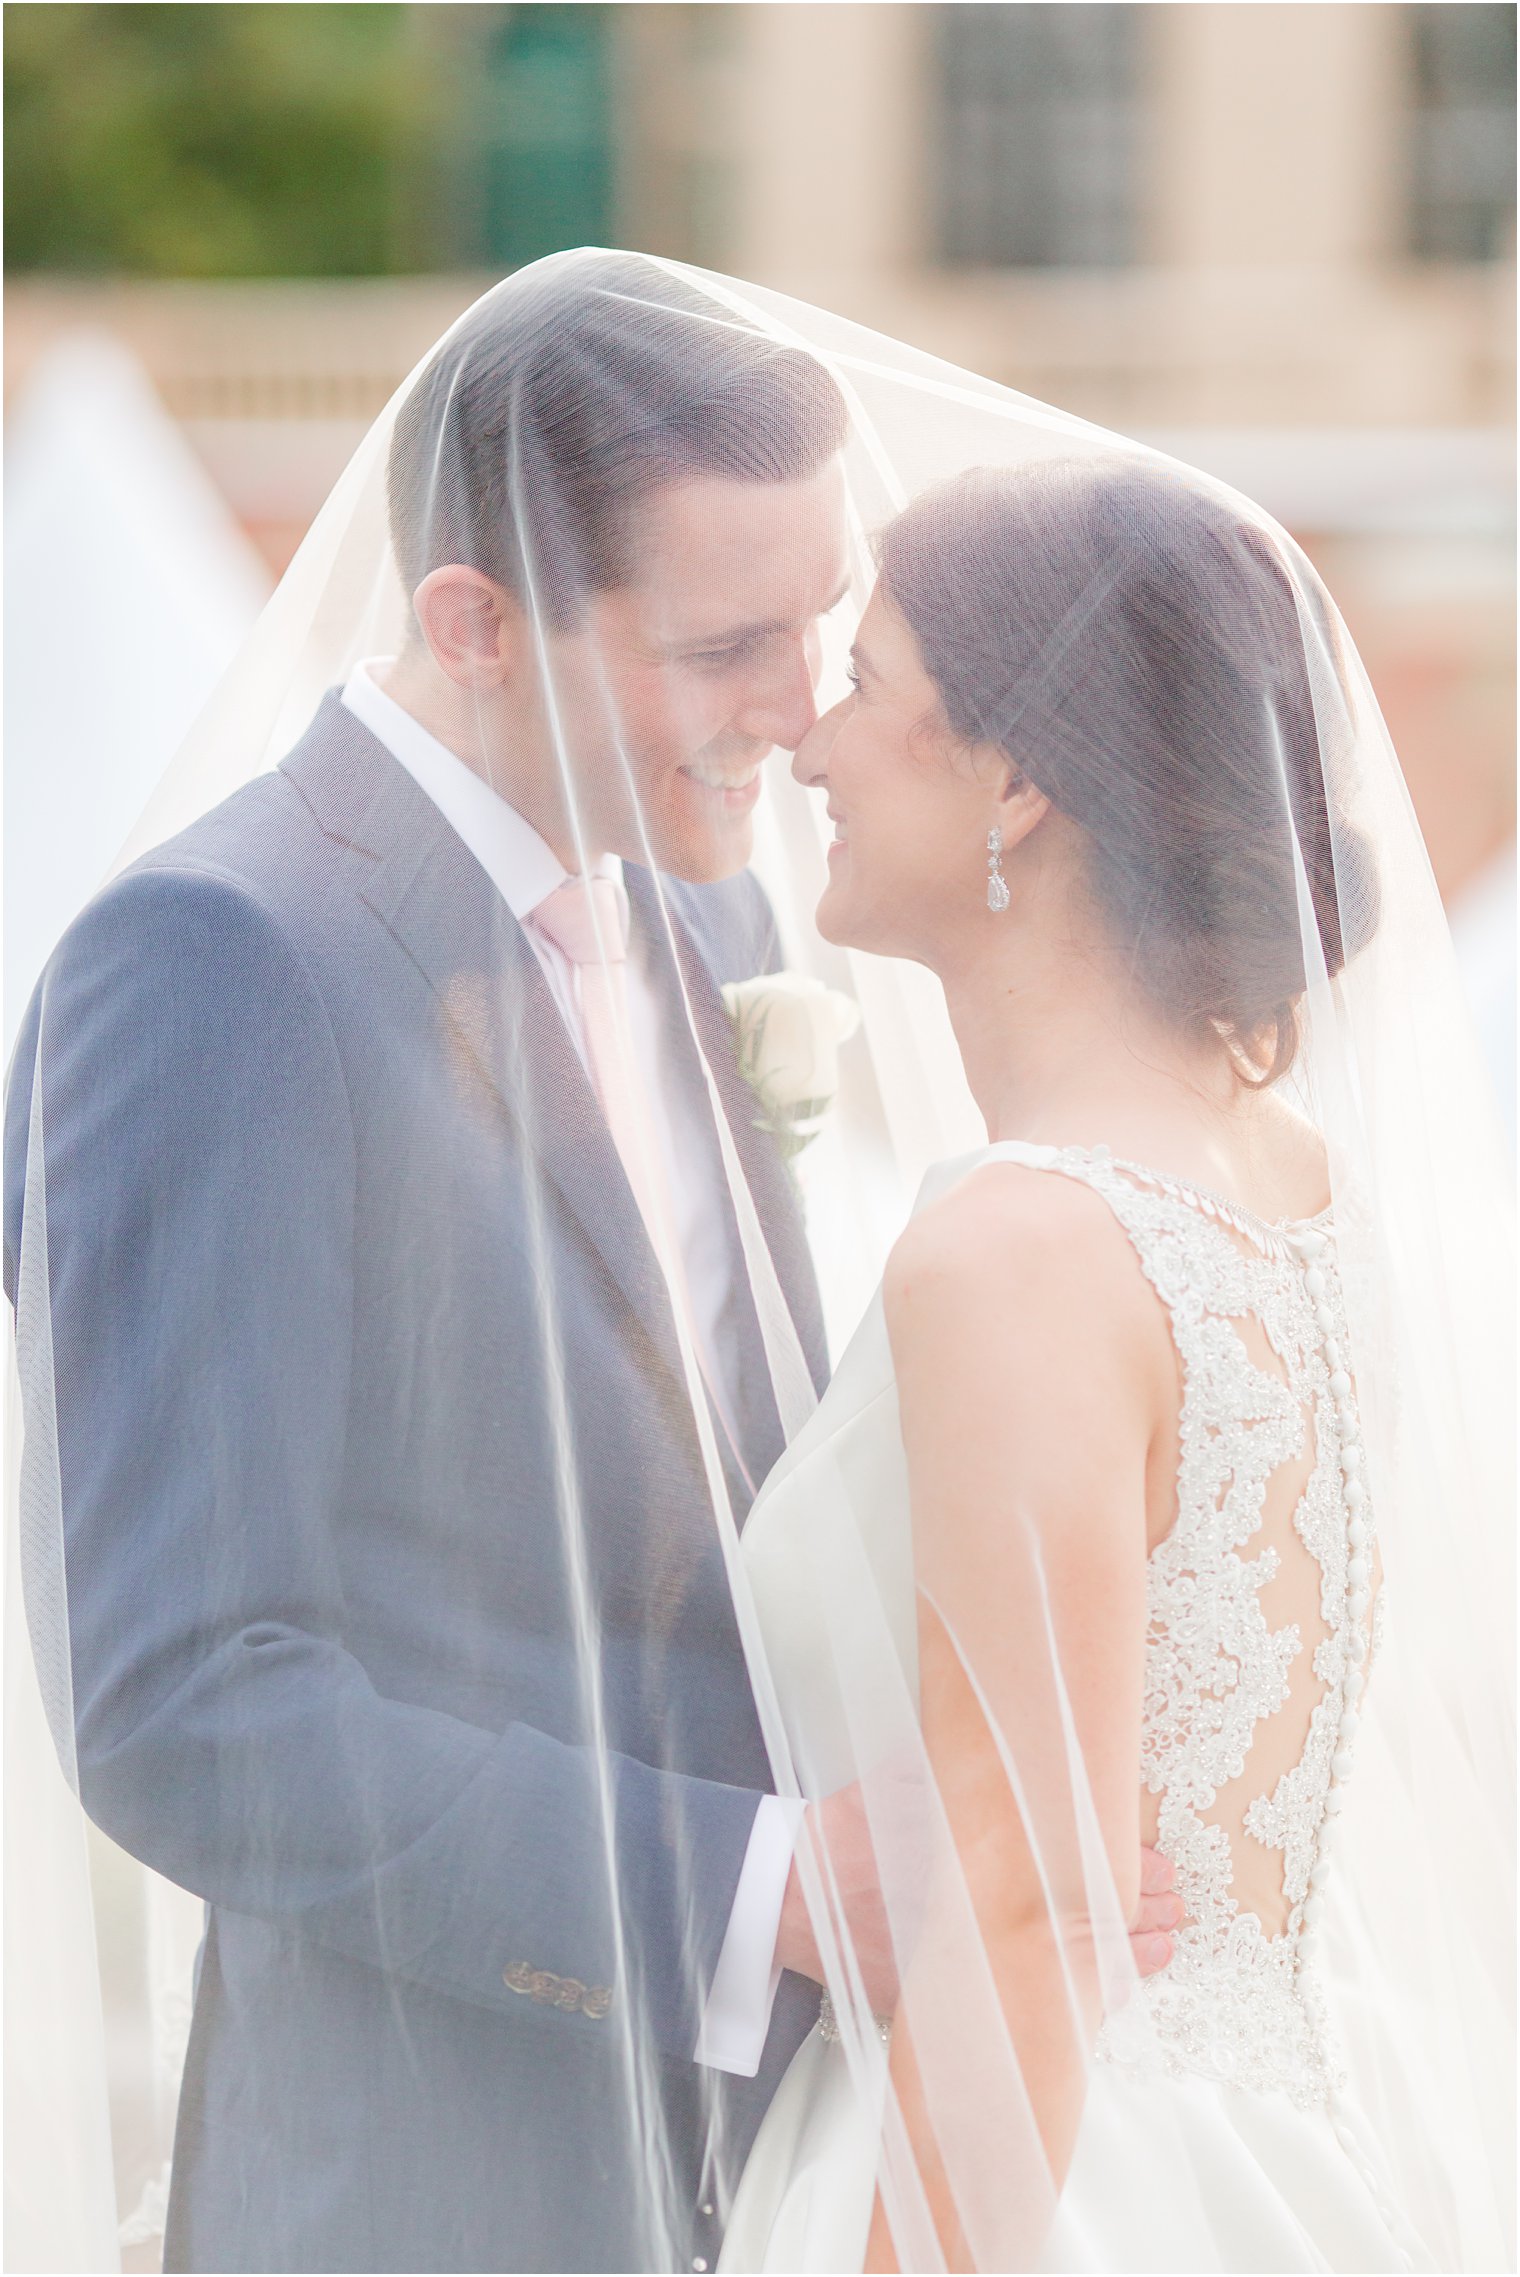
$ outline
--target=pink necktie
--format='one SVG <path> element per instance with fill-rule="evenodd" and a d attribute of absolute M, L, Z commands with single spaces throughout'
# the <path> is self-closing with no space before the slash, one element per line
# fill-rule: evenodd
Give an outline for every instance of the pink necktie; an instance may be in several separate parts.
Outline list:
<path fill-rule="evenodd" d="M 628 1010 L 626 907 L 611 878 L 569 878 L 531 911 L 529 920 L 578 969 L 581 1021 L 593 1087 L 672 1296 L 686 1320 L 711 1400 L 745 1477 L 749 1476 L 690 1302 L 668 1184 L 640 1071 L 636 1068 Z"/>
<path fill-rule="evenodd" d="M 624 1168 L 660 1254 L 662 1241 L 655 1233 L 665 1214 L 655 1208 L 658 1190 L 652 1142 L 633 1067 L 626 984 L 627 943 L 623 907 L 616 886 L 609 877 L 569 878 L 531 912 L 531 921 L 578 971 L 581 1020 L 591 1080 Z"/>

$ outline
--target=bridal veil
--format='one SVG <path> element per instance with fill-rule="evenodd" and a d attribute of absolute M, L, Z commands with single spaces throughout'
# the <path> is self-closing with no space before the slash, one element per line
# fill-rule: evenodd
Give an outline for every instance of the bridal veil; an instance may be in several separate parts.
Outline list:
<path fill-rule="evenodd" d="M 1005 748 L 1060 749 L 1063 778 L 1129 818 L 1127 905 L 1142 952 L 1174 978 L 1178 1017 L 1213 1023 L 1253 1080 L 1279 1081 L 1327 1147 L 1387 1630 L 1379 1637 L 1319 1931 L 1344 1996 L 1336 2020 L 1355 2101 L 1368 2116 L 1411 2219 L 1443 2269 L 1509 2267 L 1513 1582 L 1506 1172 L 1435 886 L 1376 700 L 1337 610 L 1301 549 L 1260 509 L 1191 468 L 784 295 L 678 265 L 593 252 L 556 256 L 498 284 L 438 343 L 365 437 L 238 659 L 171 764 L 116 874 L 281 763 L 331 692 L 420 640 L 413 597 L 464 562 L 500 598 L 514 685 L 573 842 L 593 852 L 620 830 L 636 917 L 661 952 L 682 1073 L 728 1212 L 735 1282 L 716 1313 L 680 1250 L 680 1195 L 646 1196 L 638 1212 L 574 1161 L 582 1137 L 532 1078 L 532 1037 L 498 1033 L 505 978 L 489 966 L 448 976 L 437 1007 L 458 1070 L 462 1114 L 498 1117 L 536 1190 L 524 1237 L 536 1307 L 509 1351 L 481 1357 L 533 1383 L 551 1453 L 533 1522 L 556 1545 L 523 1648 L 553 1665 L 553 1742 L 573 1751 L 604 1979 L 556 1972 L 541 1953 L 510 1954 L 503 2030 L 576 2009 L 605 2060 L 599 2152 L 638 2198 L 632 2230 L 646 2267 L 682 2266 L 686 2155 L 655 2086 L 703 2012 L 712 1952 L 696 1934 L 651 1945 L 651 1883 L 679 1914 L 703 1863 L 674 1811 L 666 1857 L 628 1843 L 629 1733 L 682 1725 L 703 1648 L 692 1640 L 693 1577 L 722 1596 L 751 1685 L 770 1781 L 783 1798 L 807 1793 L 739 1554 L 760 1449 L 768 1462 L 806 1424 L 819 1392 L 815 1328 L 776 1224 L 795 1180 L 836 1360 L 929 1164 L 979 1141 L 936 982 L 917 969 L 825 943 L 811 924 L 824 873 L 822 806 L 793 780 L 783 753 L 765 759 L 752 865 L 770 897 L 773 961 L 851 998 L 861 1014 L 828 1112 L 824 1076 L 787 1084 L 762 1051 L 747 1089 L 694 959 L 691 907 L 671 880 L 703 800 L 742 847 L 753 741 L 779 742 L 812 677 L 820 709 L 840 700 L 855 628 L 895 521 L 988 485 L 1025 519 L 1045 599 L 1037 621 L 1009 626 L 1018 678 L 968 724 Z M 281 1845 L 301 1842 L 301 1803 L 244 1752 L 203 1755 L 204 1809 L 235 1865 L 159 1840 L 145 1800 L 120 1799 L 147 1726 L 182 1711 L 196 1653 L 234 1656 L 252 1642 L 230 1611 L 157 1668 L 133 1664 L 137 1594 L 176 1586 L 174 1559 L 147 1550 L 114 1629 L 94 1603 L 89 1563 L 164 1466 L 204 1448 L 202 1521 L 208 1558 L 234 1561 L 269 1514 L 227 1508 L 228 1435 L 284 1429 L 279 1338 L 250 1347 L 234 1320 L 234 1283 L 188 1341 L 175 1296 L 219 1260 L 163 1254 L 157 1227 L 120 1221 L 104 1266 L 68 1201 L 111 1129 L 69 1093 L 78 1031 L 95 1013 L 66 977 L 44 981 L 20 1158 L 14 1267 L 23 1432 L 16 1532 L 30 1661 L 11 1592 L 11 1728 L 52 1735 L 8 1784 L 7 1907 L 39 1973 L 38 2015 L 13 2002 L 10 2106 L 31 2139 L 11 2157 L 23 2266 L 100 2265 L 69 2258 L 60 2207 L 109 2203 L 102 2029 L 74 1798 L 152 1870 L 288 1934 L 362 1910 L 403 1975 L 450 1932 L 445 1917 L 417 1919 L 396 1845 L 425 1841 L 431 1807 L 412 1795 L 398 1818 L 355 1802 L 330 1856 L 306 1851 L 292 1876 Z M 868 1558 L 837 1619 L 836 1672 L 907 1988 L 907 2030 L 972 2266 L 1038 2267 L 1057 2194 L 918 1732 L 913 1670 L 872 1621 Z M 1044 1597 L 1032 1527 L 1025 1603 L 998 1609 L 978 1601 L 974 1577 L 933 1555 L 919 1568 L 981 1692 L 1048 1893 L 1075 2030 L 1087 2038 L 1132 1992 L 1132 1961 L 1078 1746 L 1062 1666 L 1071 1644 Z M 1072 702 L 1164 572 L 1168 498 L 1205 513 L 1216 552 L 1209 624 L 1236 744 L 1219 761 L 1257 821 L 1256 859 L 1169 875 L 1167 793 L 1100 706 Z M 879 2184 L 900 2267 L 944 2267 L 825 1845 L 804 1837 L 800 1863 L 853 2084 L 882 2131 Z M 798 503 L 664 628 L 630 623 L 618 603 L 672 485 L 737 482 Z M 394 1229 L 368 1301 L 387 1308 L 417 1431 L 448 1427 L 437 1320 L 472 1269 L 468 1241 L 424 1207 L 430 1168 L 414 1165 L 419 1207 Z M 611 1446 L 598 1429 L 601 1386 L 575 1380 L 565 1246 L 607 1239 L 602 1269 L 626 1288 L 632 1366 L 649 1371 L 672 1437 Z M 91 1382 L 94 1275 L 136 1279 L 131 1382 Z M 697 2065 L 682 2125 L 700 2132 L 721 2198 L 735 2181 L 722 2076 Z M 1156 2160 L 1157 2267 L 1172 2223 L 1191 2233 L 1210 2218 L 1182 2152 Z M 721 721 L 725 677 L 753 673 L 777 725 L 709 746 L 702 722 Z M 1250 901 L 1266 913 L 1251 951 L 1199 981 L 1201 944 Z M 342 1817 L 344 1734 L 282 1761 Z M 364 1656 L 364 1612 L 336 1589 L 322 1598 L 320 1649 Z M 499 1586 L 490 1560 L 441 1508 L 437 1555 L 482 1590 Z M 488 702 L 460 668 L 452 700 L 469 710 L 489 780 L 499 685 Z M 587 1508 L 610 1466 L 625 1481 L 624 1539 L 608 1543 Z M 664 1071 L 631 1070 L 649 1160 Z M 481 1687 L 476 1738 L 533 1709 Z M 944 1942 L 926 1969 L 915 1947 L 932 1883 Z M 440 1717 L 434 1670 L 411 1672 L 404 1705 Z M 1097 532 L 1080 567 L 1063 551 L 1064 516 Z M 264 1037 L 271 1117 L 280 1114 L 280 1036 Z M 684 733 L 699 770 L 645 762 Z"/>

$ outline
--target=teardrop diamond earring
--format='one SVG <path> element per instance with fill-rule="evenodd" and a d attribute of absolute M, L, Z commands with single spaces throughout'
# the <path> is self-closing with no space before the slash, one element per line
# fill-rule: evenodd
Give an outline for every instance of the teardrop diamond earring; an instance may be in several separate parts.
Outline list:
<path fill-rule="evenodd" d="M 1008 908 L 1010 899 L 1009 888 L 1001 866 L 1002 839 L 1000 827 L 995 823 L 989 830 L 987 841 L 988 857 L 987 904 L 990 911 L 1000 913 Z"/>

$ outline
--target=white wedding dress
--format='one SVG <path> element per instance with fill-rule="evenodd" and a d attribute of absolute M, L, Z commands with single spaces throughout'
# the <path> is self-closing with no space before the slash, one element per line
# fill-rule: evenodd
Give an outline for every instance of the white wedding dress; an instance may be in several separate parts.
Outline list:
<path fill-rule="evenodd" d="M 1353 1388 L 1339 1352 L 1345 1329 L 1332 1216 L 1272 1227 L 1214 1196 L 1095 1151 L 1003 1144 L 931 1171 L 918 1207 L 985 1162 L 1005 1161 L 1083 1181 L 1113 1210 L 1169 1318 L 1183 1383 L 1176 1524 L 1149 1558 L 1149 1620 L 1140 1765 L 1148 1838 L 1171 1860 L 1188 1915 L 1171 1964 L 1102 2028 L 1079 2140 L 1041 2265 L 1053 2269 L 1399 2270 L 1431 2267 L 1342 2080 L 1318 1941 L 1324 1889 L 1381 1602 Z M 878 1296 L 843 1358 L 826 1397 L 766 1484 L 741 1537 L 743 1554 L 803 1791 L 822 1796 L 855 1777 L 828 1627 L 859 1597 L 860 1536 L 903 1665 L 917 1668 L 907 1485 L 887 1331 Z M 784 2077 L 740 2183 L 719 2268 L 726 2270 L 860 2270 L 875 2189 L 876 2143 L 827 2011 Z M 1189 2178 L 1186 2209 L 1161 2204 L 1158 2182 L 1180 2150 Z"/>

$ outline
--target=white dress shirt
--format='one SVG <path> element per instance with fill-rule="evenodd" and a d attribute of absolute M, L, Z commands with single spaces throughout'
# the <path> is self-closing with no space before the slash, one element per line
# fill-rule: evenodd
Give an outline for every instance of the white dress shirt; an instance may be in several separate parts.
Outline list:
<path fill-rule="evenodd" d="M 587 1065 L 574 966 L 530 919 L 532 911 L 571 874 L 524 817 L 382 689 L 373 674 L 394 660 L 374 659 L 353 668 L 341 702 L 411 775 L 484 870 L 524 930 L 583 1065 Z M 774 1956 L 782 1903 L 803 1805 L 767 1795 L 757 1812 L 699 2033 L 695 2061 L 750 2077 L 758 2070 L 780 1973 Z M 666 1166 L 697 1335 L 711 1356 L 719 1352 L 717 1326 L 730 1295 L 731 1259 L 720 1195 L 713 1191 L 701 1132 L 693 1123 L 684 1088 L 666 1075 L 672 1046 L 642 940 L 630 939 L 627 975 L 629 1018 L 640 1063 L 656 1071 L 650 1101 Z M 620 861 L 605 855 L 597 869 L 615 882 L 627 908 Z"/>

